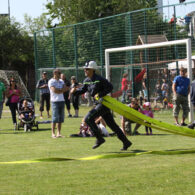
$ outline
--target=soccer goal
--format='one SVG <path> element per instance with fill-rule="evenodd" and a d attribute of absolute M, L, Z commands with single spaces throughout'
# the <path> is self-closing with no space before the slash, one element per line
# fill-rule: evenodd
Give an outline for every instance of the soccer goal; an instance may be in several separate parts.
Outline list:
<path fill-rule="evenodd" d="M 192 81 L 192 73 L 194 70 L 194 63 L 192 63 L 191 48 L 191 39 L 184 39 L 180 40 L 161 42 L 151 43 L 140 45 L 130 46 L 115 48 L 110 48 L 105 50 L 105 60 L 106 78 L 113 83 L 114 87 L 114 92 L 120 91 L 122 77 L 124 73 L 128 73 L 128 79 L 132 88 L 132 97 L 138 97 L 143 87 L 142 81 L 145 75 L 147 82 L 148 100 L 153 101 L 158 95 L 156 89 L 158 82 L 160 86 L 162 86 L 162 82 L 166 81 L 169 86 L 169 96 L 170 102 L 172 98 L 171 96 L 172 92 L 171 88 L 173 79 L 179 73 L 178 68 L 183 67 L 187 69 L 187 74 L 188 78 Z M 190 112 L 189 121 L 191 122 L 194 118 L 193 112 L 193 107 L 190 100 L 190 96 L 189 95 Z M 161 99 L 161 103 L 163 104 L 163 100 Z"/>

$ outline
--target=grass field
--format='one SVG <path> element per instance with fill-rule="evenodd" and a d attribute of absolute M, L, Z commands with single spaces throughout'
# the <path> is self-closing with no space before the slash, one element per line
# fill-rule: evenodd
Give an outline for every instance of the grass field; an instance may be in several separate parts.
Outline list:
<path fill-rule="evenodd" d="M 130 194 L 134 195 L 139 194 L 158 195 L 162 194 L 179 195 L 191 195 L 195 194 L 195 153 L 190 154 L 165 155 L 151 154 L 146 154 L 122 158 L 114 158 L 84 161 L 73 160 L 67 161 L 45 162 L 25 164 L 0 164 L 0 195 L 8 195 L 16 194 L 20 195 L 27 194 L 43 195 L 47 194 L 51 195 L 66 194 L 91 194 L 95 195 L 104 194 L 118 194 L 116 195 Z M 79 158 L 105 154 L 120 153 L 121 143 L 116 137 L 112 137 L 106 138 L 106 143 L 95 150 L 91 149 L 96 139 L 92 138 L 70 138 L 69 135 L 78 132 L 81 118 L 66 118 L 62 128 L 62 133 L 66 138 L 51 139 L 51 133 L 50 124 L 45 124 L 39 125 L 40 130 L 25 133 L 22 129 L 14 133 L 9 111 L 6 113 L 7 107 L 4 107 L 3 117 L 0 121 L 0 162 L 28 160 L 57 157 L 64 158 Z M 154 136 L 148 136 L 143 135 L 127 137 L 133 142 L 132 147 L 125 153 L 142 152 L 146 151 L 183 150 L 195 149 L 195 143 L 193 138 L 177 135 L 169 134 L 165 132 L 153 130 Z M 173 119 L 171 111 L 160 111 L 154 113 L 155 118 L 169 123 L 173 123 Z M 87 112 L 89 108 L 85 107 L 80 107 L 80 116 L 84 116 Z M 119 115 L 115 114 L 115 118 L 118 123 L 120 122 Z M 143 134 L 146 132 L 143 126 L 139 131 Z"/>

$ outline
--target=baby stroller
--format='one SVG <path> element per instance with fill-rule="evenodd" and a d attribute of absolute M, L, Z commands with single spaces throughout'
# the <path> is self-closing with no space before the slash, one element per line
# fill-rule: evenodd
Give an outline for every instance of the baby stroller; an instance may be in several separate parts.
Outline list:
<path fill-rule="evenodd" d="M 34 104 L 32 99 L 27 97 L 23 97 L 25 98 L 20 98 L 20 99 L 17 105 L 18 107 L 18 118 L 20 122 L 18 123 L 17 127 L 18 131 L 21 127 L 25 129 L 24 130 L 25 132 L 33 130 L 32 129 L 32 127 L 36 127 L 38 131 L 38 124 L 39 123 L 35 122 L 35 111 Z"/>

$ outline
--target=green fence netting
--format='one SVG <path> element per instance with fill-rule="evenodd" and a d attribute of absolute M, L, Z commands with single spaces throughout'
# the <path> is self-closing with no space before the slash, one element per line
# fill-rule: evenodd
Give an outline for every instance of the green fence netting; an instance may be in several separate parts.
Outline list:
<path fill-rule="evenodd" d="M 160 41 L 166 41 L 177 40 L 186 38 L 190 38 L 192 42 L 192 53 L 195 53 L 195 37 L 194 26 L 195 16 L 193 8 L 195 5 L 195 1 L 190 3 L 170 5 L 162 7 L 164 15 L 159 13 L 157 8 L 153 8 L 134 11 L 113 16 L 77 24 L 38 31 L 34 34 L 35 46 L 35 55 L 36 81 L 40 78 L 42 72 L 45 71 L 49 72 L 49 76 L 52 77 L 52 70 L 60 67 L 69 79 L 72 75 L 76 76 L 78 81 L 82 82 L 84 75 L 81 68 L 87 60 L 95 60 L 100 68 L 100 74 L 105 75 L 105 49 L 142 44 L 153 43 Z M 130 72 L 129 79 L 133 80 L 135 76 L 139 73 L 142 66 L 144 65 L 150 74 L 148 75 L 149 87 L 152 95 L 155 90 L 155 84 L 157 80 L 162 79 L 160 76 L 152 77 L 150 75 L 161 75 L 159 72 L 158 74 L 154 71 L 162 71 L 163 68 L 167 68 L 169 63 L 175 60 L 187 58 L 186 57 L 185 49 L 183 45 L 164 48 L 154 49 L 146 49 L 142 51 L 136 51 L 117 53 L 112 54 L 110 58 L 110 65 L 129 65 L 129 67 L 117 68 L 113 70 L 112 82 L 114 86 L 114 91 L 120 90 L 120 81 L 124 72 L 128 71 Z M 190 12 L 191 16 L 191 24 L 185 24 L 182 13 L 186 14 Z M 141 87 L 140 84 L 133 88 L 134 97 L 138 94 Z M 171 24 L 169 21 L 173 14 L 177 20 Z M 169 76 L 167 79 L 169 83 L 171 76 L 171 70 L 168 71 Z M 151 62 L 158 62 L 162 60 L 162 63 L 156 63 L 152 64 Z M 140 66 L 131 65 L 139 63 Z M 36 100 L 38 97 L 38 93 L 36 93 Z"/>

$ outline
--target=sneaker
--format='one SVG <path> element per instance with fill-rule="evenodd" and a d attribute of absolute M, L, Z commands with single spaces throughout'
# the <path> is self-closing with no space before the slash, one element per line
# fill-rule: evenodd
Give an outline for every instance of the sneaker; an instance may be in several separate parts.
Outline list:
<path fill-rule="evenodd" d="M 70 113 L 68 116 L 69 118 L 73 116 L 71 115 Z"/>
<path fill-rule="evenodd" d="M 99 139 L 97 139 L 95 145 L 91 148 L 94 149 L 95 149 L 105 142 L 105 139 L 103 138 Z"/>
<path fill-rule="evenodd" d="M 17 129 L 17 125 L 18 124 L 14 123 L 14 131 L 18 130 Z"/>
<path fill-rule="evenodd" d="M 195 125 L 194 123 L 192 123 L 188 125 L 188 128 L 193 129 L 194 129 Z"/>
<path fill-rule="evenodd" d="M 78 115 L 75 115 L 72 117 L 77 118 L 78 118 Z"/>
<path fill-rule="evenodd" d="M 133 135 L 141 135 L 138 131 L 134 131 L 136 132 L 133 132 Z"/>
<path fill-rule="evenodd" d="M 133 144 L 129 141 L 127 142 L 123 145 L 123 148 L 121 148 L 121 151 L 125 151 Z"/>
<path fill-rule="evenodd" d="M 181 125 L 178 123 L 174 123 L 174 125 L 179 126 Z"/>
<path fill-rule="evenodd" d="M 188 125 L 184 122 L 179 125 L 183 126 L 187 126 Z"/>

